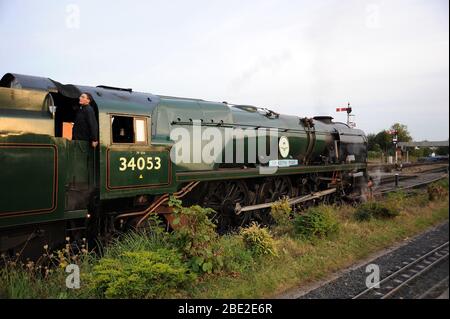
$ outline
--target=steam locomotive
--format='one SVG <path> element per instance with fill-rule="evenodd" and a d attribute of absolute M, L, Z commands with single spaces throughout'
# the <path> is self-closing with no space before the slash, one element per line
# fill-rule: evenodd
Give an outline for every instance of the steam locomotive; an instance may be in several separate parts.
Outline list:
<path fill-rule="evenodd" d="M 0 81 L 0 252 L 11 254 L 45 244 L 59 242 L 65 238 L 106 237 L 114 231 L 131 227 L 142 227 L 152 214 L 163 216 L 170 225 L 172 214 L 168 202 L 171 197 L 179 198 L 186 204 L 197 204 L 214 209 L 218 230 L 247 224 L 252 220 L 267 221 L 269 217 L 268 206 L 285 196 L 300 205 L 312 200 L 321 201 L 341 200 L 359 191 L 359 186 L 364 184 L 367 177 L 367 139 L 363 131 L 354 129 L 327 116 L 308 118 L 278 114 L 274 111 L 249 105 L 241 105 L 136 92 L 131 89 L 102 86 L 93 87 L 62 84 L 49 78 L 7 73 Z M 99 147 L 93 149 L 87 141 L 71 140 L 71 132 L 79 97 L 82 92 L 90 92 L 99 127 Z M 174 132 L 189 134 L 191 142 L 183 146 L 175 138 Z M 212 136 L 220 136 L 213 141 Z"/>

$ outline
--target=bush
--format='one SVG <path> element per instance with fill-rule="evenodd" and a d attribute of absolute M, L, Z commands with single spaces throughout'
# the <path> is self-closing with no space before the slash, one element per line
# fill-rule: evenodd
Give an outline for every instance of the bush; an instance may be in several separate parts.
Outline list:
<path fill-rule="evenodd" d="M 104 258 L 100 259 L 98 264 L 93 267 L 92 273 L 87 275 L 87 281 L 90 288 L 98 295 L 102 297 L 113 298 L 153 298 L 166 297 L 175 289 L 192 281 L 195 277 L 188 272 L 188 268 L 186 264 L 182 262 L 182 256 L 176 250 L 162 249 L 155 251 L 146 251 L 124 252 L 115 258 Z"/>
<path fill-rule="evenodd" d="M 183 207 L 181 201 L 175 199 L 171 199 L 170 204 L 173 209 L 175 217 L 174 222 L 176 226 L 171 238 L 174 245 L 180 249 L 183 253 L 193 271 L 198 272 L 205 272 L 210 273 L 214 270 L 219 270 L 223 265 L 223 261 L 218 252 L 213 250 L 214 243 L 218 241 L 218 235 L 215 229 L 215 225 L 208 217 L 214 210 L 207 208 L 203 208 L 197 205 L 189 207 Z"/>
<path fill-rule="evenodd" d="M 275 203 L 271 206 L 271 214 L 276 224 L 272 227 L 273 232 L 277 235 L 288 234 L 293 231 L 292 214 L 292 210 L 289 204 L 287 199 L 282 200 Z"/>
<path fill-rule="evenodd" d="M 359 221 L 367 221 L 372 219 L 372 213 L 370 209 L 367 209 L 367 207 L 361 208 L 361 207 L 357 209 L 354 214 L 355 219 Z"/>
<path fill-rule="evenodd" d="M 435 182 L 429 185 L 428 184 L 427 191 L 429 200 L 432 201 L 437 200 L 441 200 L 447 197 L 448 197 L 448 180 L 442 180 L 444 181 Z"/>
<path fill-rule="evenodd" d="M 275 246 L 275 242 L 270 233 L 266 228 L 262 228 L 256 223 L 252 223 L 249 227 L 240 229 L 240 233 L 246 246 L 253 254 L 257 256 L 264 255 L 271 255 L 275 256 L 277 255 Z"/>
<path fill-rule="evenodd" d="M 281 225 L 289 224 L 290 223 L 290 219 L 292 212 L 292 210 L 287 199 L 284 199 L 274 203 L 271 207 L 271 214 L 274 219 L 275 223 Z"/>
<path fill-rule="evenodd" d="M 297 216 L 294 220 L 294 228 L 296 233 L 303 237 L 308 238 L 316 237 L 323 238 L 328 237 L 333 234 L 337 233 L 339 226 L 338 222 L 333 212 L 332 207 L 328 206 L 318 206 L 310 208 L 303 213 Z"/>
<path fill-rule="evenodd" d="M 394 208 L 388 206 L 384 203 L 370 201 L 360 205 L 357 209 L 354 216 L 356 220 L 360 221 L 369 220 L 373 218 L 391 218 L 395 217 L 399 215 L 399 211 Z"/>

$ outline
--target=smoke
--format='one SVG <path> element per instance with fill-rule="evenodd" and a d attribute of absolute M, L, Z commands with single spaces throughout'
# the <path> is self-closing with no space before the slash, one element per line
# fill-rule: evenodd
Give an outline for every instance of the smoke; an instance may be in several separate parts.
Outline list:
<path fill-rule="evenodd" d="M 382 172 L 380 168 L 375 169 L 377 170 L 371 172 L 370 175 L 372 177 L 373 183 L 373 188 L 377 188 L 380 184 L 381 182 Z"/>
<path fill-rule="evenodd" d="M 371 199 L 370 197 L 372 197 L 373 199 L 373 194 L 374 192 L 378 187 L 381 183 L 381 181 L 383 173 L 381 169 L 380 168 L 376 168 L 376 170 L 370 172 L 369 175 L 372 180 L 373 183 L 370 191 L 368 183 L 370 181 L 364 178 L 359 178 L 357 184 L 356 186 L 355 184 L 355 189 L 359 190 L 361 195 L 360 194 L 360 198 L 361 202 L 365 202 Z M 371 196 L 370 196 L 370 192 L 372 192 Z"/>

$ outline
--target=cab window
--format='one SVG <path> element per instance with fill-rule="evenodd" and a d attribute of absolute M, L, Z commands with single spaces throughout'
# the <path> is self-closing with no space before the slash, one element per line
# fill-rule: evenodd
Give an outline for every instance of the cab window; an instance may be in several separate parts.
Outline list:
<path fill-rule="evenodd" d="M 135 118 L 135 142 L 138 143 L 146 143 L 147 138 L 146 129 L 146 120 L 142 118 Z"/>
<path fill-rule="evenodd" d="M 115 116 L 111 116 L 112 134 L 112 143 L 117 144 L 147 144 L 147 119 L 143 117 L 121 116 L 113 115 Z"/>

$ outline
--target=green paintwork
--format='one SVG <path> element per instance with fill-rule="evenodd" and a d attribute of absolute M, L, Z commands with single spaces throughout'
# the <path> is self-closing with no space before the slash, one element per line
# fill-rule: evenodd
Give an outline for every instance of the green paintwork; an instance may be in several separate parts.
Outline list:
<path fill-rule="evenodd" d="M 108 189 L 139 188 L 163 186 L 171 184 L 171 172 L 172 168 L 168 152 L 157 152 L 149 150 L 124 150 L 110 149 L 108 152 L 109 168 Z"/>
<path fill-rule="evenodd" d="M 0 144 L 0 167 L 3 168 L 0 177 L 0 193 L 2 197 L 2 204 L 0 208 L 0 216 L 6 216 L 19 215 L 29 213 L 36 211 L 51 212 L 56 208 L 57 159 L 56 148 L 52 145 L 42 145 L 4 144 Z M 26 200 L 33 197 L 34 201 Z"/>
<path fill-rule="evenodd" d="M 66 181 L 70 187 L 85 190 L 95 183 L 94 167 L 94 151 L 86 141 L 69 141 L 64 139 L 66 156 L 65 157 L 67 161 Z"/>
<path fill-rule="evenodd" d="M 87 209 L 82 209 L 72 212 L 66 210 L 67 198 L 69 190 L 76 192 L 87 191 L 91 188 L 94 175 L 92 161 L 93 153 L 85 152 L 88 148 L 87 142 L 79 141 L 69 141 L 65 139 L 27 133 L 5 134 L 0 132 L 0 164 L 2 168 L 0 176 L 0 227 L 76 218 L 87 215 Z M 53 169 L 58 170 L 55 176 Z"/>

